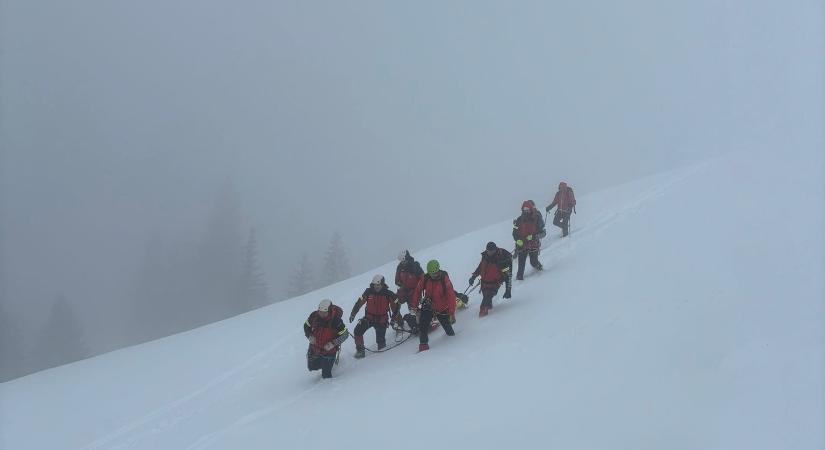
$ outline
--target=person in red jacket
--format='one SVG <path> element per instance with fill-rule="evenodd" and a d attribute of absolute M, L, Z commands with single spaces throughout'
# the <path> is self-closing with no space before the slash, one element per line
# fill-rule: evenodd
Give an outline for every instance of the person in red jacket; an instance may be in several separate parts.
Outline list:
<path fill-rule="evenodd" d="M 397 296 L 388 288 L 382 275 L 375 275 L 369 288 L 366 289 L 356 302 L 349 317 L 349 323 L 353 322 L 356 315 L 362 306 L 366 304 L 365 315 L 359 321 L 354 330 L 354 338 L 356 346 L 355 358 L 365 358 L 364 334 L 370 328 L 374 328 L 378 350 L 386 347 L 385 333 L 389 323 L 389 313 L 396 310 Z"/>
<path fill-rule="evenodd" d="M 312 312 L 304 324 L 304 332 L 309 342 L 307 354 L 308 371 L 312 371 L 321 369 L 323 378 L 332 378 L 332 368 L 335 363 L 339 347 L 348 337 L 349 333 L 342 319 L 343 313 L 342 309 L 327 299 L 323 299 L 320 303 L 317 310 Z"/>
<path fill-rule="evenodd" d="M 402 304 L 407 303 L 409 310 L 411 297 L 414 290 L 424 275 L 424 272 L 420 265 L 410 254 L 408 250 L 402 250 L 398 256 L 399 263 L 396 268 L 395 281 L 397 288 L 397 295 L 398 299 L 397 308 L 393 315 L 393 319 L 396 323 L 397 327 L 401 329 L 403 321 L 406 321 L 411 330 L 412 334 L 418 334 L 418 325 L 415 315 L 408 313 L 402 317 L 400 310 Z"/>
<path fill-rule="evenodd" d="M 541 240 L 546 234 L 544 221 L 541 215 L 536 211 L 534 202 L 531 200 L 525 200 L 522 205 L 522 214 L 513 221 L 513 231 L 512 235 L 516 245 L 515 251 L 518 258 L 518 263 L 517 280 L 523 280 L 525 262 L 529 254 L 531 265 L 537 270 L 544 270 L 538 259 L 541 245 Z"/>
<path fill-rule="evenodd" d="M 502 283 L 506 284 L 503 298 L 507 299 L 511 298 L 511 289 L 512 255 L 507 251 L 498 247 L 493 241 L 487 243 L 486 249 L 481 255 L 481 260 L 477 268 L 473 273 L 469 280 L 470 286 L 474 285 L 476 277 L 481 276 L 481 286 L 482 300 L 479 313 L 479 317 L 483 317 L 487 315 L 489 310 L 493 308 L 492 299 L 498 292 Z"/>
<path fill-rule="evenodd" d="M 576 201 L 572 188 L 568 186 L 565 182 L 560 182 L 552 203 L 545 208 L 548 213 L 553 207 L 558 206 L 554 217 L 553 224 L 562 229 L 562 237 L 566 237 L 569 233 L 569 224 L 571 213 L 575 211 Z"/>
<path fill-rule="evenodd" d="M 447 272 L 440 270 L 440 263 L 436 260 L 430 260 L 427 265 L 427 274 L 423 276 L 413 293 L 411 300 L 411 308 L 418 311 L 419 317 L 418 323 L 425 325 L 419 327 L 419 351 L 429 350 L 428 339 L 429 324 L 433 317 L 437 318 L 448 336 L 455 336 L 452 325 L 456 307 L 456 298 L 454 289 Z"/>

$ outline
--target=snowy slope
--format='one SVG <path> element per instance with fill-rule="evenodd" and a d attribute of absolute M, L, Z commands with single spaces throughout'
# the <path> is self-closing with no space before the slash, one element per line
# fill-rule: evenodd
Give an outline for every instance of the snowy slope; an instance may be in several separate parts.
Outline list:
<path fill-rule="evenodd" d="M 37 374 L 0 385 L 0 447 L 7 449 L 230 449 L 497 448 L 528 445 L 566 449 L 825 449 L 825 385 L 823 285 L 823 218 L 822 159 L 821 155 L 767 156 L 734 154 L 703 164 L 654 176 L 581 198 L 570 237 L 562 240 L 552 226 L 541 257 L 547 270 L 514 285 L 513 300 L 496 299 L 494 312 L 482 320 L 475 315 L 480 298 L 473 295 L 471 309 L 459 312 L 454 339 L 435 332 L 429 352 L 418 354 L 414 339 L 386 353 L 354 361 L 352 339 L 347 342 L 334 379 L 322 381 L 318 372 L 306 372 L 301 324 L 320 299 L 328 296 L 348 311 L 373 274 L 393 275 L 394 263 L 308 295 L 186 333 Z M 488 239 L 510 246 L 510 223 L 500 223 L 414 254 L 420 262 L 437 257 L 461 290 Z M 372 331 L 365 338 L 374 349 Z"/>

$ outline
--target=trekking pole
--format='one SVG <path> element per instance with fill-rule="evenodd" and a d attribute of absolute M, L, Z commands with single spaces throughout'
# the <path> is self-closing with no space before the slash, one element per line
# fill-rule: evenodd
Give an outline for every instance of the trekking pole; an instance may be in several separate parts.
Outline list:
<path fill-rule="evenodd" d="M 470 291 L 468 292 L 471 293 L 478 287 L 480 287 L 480 281 L 478 284 L 474 285 Z"/>
<path fill-rule="evenodd" d="M 476 284 L 469 286 L 468 286 L 467 290 L 466 288 L 462 295 L 467 296 L 475 291 L 476 287 L 480 286 L 480 282 Z"/>
<path fill-rule="evenodd" d="M 476 284 L 468 286 L 463 293 L 465 295 L 467 295 L 470 288 L 474 287 L 479 283 L 476 283 Z M 472 292 L 471 290 L 470 292 Z"/>

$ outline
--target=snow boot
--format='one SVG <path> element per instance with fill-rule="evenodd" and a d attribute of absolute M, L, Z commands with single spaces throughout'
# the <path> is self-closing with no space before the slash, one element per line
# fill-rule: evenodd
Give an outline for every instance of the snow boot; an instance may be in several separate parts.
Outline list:
<path fill-rule="evenodd" d="M 382 342 L 377 344 L 377 350 L 379 350 L 379 351 L 385 348 L 386 347 L 386 343 L 384 342 Z"/>
<path fill-rule="evenodd" d="M 484 317 L 488 315 L 489 311 L 490 310 L 486 307 L 481 307 L 479 313 L 479 317 Z"/>
<path fill-rule="evenodd" d="M 429 350 L 429 345 L 426 343 L 423 343 L 419 344 L 419 352 L 420 352 L 424 351 Z"/>
<path fill-rule="evenodd" d="M 410 329 L 411 334 L 415 336 L 419 335 L 418 334 L 418 323 L 415 315 L 409 313 L 404 316 L 404 321 L 406 322 Z"/>
<path fill-rule="evenodd" d="M 365 351 L 364 340 L 363 336 L 355 336 L 354 339 L 356 346 L 356 352 L 354 356 L 356 359 L 360 359 L 365 357 Z"/>

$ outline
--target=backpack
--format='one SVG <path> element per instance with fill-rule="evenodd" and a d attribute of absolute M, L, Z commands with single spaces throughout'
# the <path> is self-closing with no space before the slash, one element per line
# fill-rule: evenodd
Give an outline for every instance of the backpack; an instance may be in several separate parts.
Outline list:
<path fill-rule="evenodd" d="M 575 205 L 576 201 L 573 189 L 571 189 L 573 188 L 569 186 L 567 187 L 569 194 L 570 198 L 572 199 L 572 203 L 573 203 L 571 208 L 574 213 L 575 211 Z"/>

